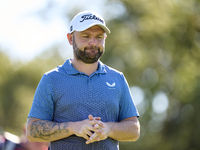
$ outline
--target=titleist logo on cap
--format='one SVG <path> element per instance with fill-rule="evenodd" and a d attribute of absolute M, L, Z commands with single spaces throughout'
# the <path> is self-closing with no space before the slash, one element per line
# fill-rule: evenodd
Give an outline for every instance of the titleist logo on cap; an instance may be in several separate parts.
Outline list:
<path fill-rule="evenodd" d="M 91 19 L 95 20 L 98 20 L 103 23 L 104 23 L 104 21 L 98 17 L 95 17 L 97 16 L 90 14 L 86 14 L 88 15 L 83 15 L 81 18 L 83 19 L 79 22 L 82 22 L 86 20 L 93 20 Z"/>

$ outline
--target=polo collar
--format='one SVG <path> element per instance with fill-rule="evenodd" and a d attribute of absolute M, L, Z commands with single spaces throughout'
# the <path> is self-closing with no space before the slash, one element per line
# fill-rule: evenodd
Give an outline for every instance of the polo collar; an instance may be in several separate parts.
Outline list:
<path fill-rule="evenodd" d="M 86 74 L 81 72 L 80 72 L 75 69 L 72 64 L 72 59 L 67 59 L 63 65 L 63 67 L 66 73 L 69 74 L 73 75 L 80 74 Z M 97 74 L 101 73 L 99 74 L 107 73 L 106 69 L 105 68 L 105 64 L 104 64 L 100 61 L 98 61 L 98 69 L 92 74 Z"/>

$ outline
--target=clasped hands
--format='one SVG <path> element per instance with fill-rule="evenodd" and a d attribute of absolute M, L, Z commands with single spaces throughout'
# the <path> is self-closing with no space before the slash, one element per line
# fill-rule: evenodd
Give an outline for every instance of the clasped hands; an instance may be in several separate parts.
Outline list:
<path fill-rule="evenodd" d="M 106 139 L 108 136 L 110 131 L 107 123 L 103 122 L 102 122 L 100 117 L 93 117 L 91 114 L 90 116 L 89 114 L 88 119 L 81 121 L 75 123 L 73 127 L 74 134 L 80 137 L 82 137 L 86 139 L 86 144 L 89 144 L 98 141 Z"/>

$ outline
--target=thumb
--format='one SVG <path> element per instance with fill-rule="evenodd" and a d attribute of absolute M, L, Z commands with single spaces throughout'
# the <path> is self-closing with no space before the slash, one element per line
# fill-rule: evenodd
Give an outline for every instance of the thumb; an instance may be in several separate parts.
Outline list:
<path fill-rule="evenodd" d="M 94 117 L 90 114 L 88 117 L 90 121 L 94 120 Z"/>

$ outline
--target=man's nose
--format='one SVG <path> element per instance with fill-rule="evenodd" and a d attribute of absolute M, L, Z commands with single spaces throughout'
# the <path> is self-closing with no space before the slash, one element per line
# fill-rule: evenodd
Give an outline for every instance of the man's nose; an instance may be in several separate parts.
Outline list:
<path fill-rule="evenodd" d="M 94 37 L 92 37 L 90 41 L 89 45 L 94 46 L 98 45 L 96 44 L 98 43 L 96 38 Z"/>

